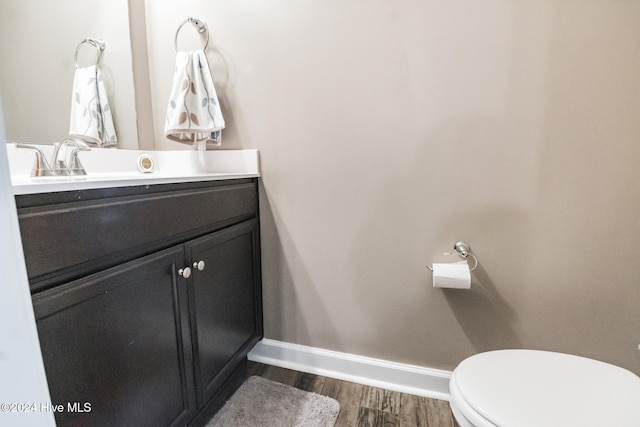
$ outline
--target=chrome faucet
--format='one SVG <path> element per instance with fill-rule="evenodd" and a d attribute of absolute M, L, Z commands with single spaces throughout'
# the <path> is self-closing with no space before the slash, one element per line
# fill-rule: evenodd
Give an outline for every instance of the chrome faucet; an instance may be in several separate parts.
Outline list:
<path fill-rule="evenodd" d="M 51 163 L 47 162 L 46 157 L 41 149 L 33 145 L 17 143 L 15 147 L 34 150 L 35 154 L 35 161 L 31 173 L 31 177 L 50 176 L 71 176 L 86 175 L 86 171 L 82 165 L 78 156 L 78 151 L 90 151 L 89 145 L 81 141 L 68 139 L 60 143 L 55 143 Z"/>
<path fill-rule="evenodd" d="M 58 143 L 54 144 L 54 151 L 52 159 L 52 168 L 60 171 L 60 175 L 86 175 L 86 172 L 82 165 L 78 156 L 78 151 L 91 151 L 88 145 L 82 141 L 73 139 L 68 139 L 59 144 Z M 70 148 L 70 153 L 67 152 Z"/>

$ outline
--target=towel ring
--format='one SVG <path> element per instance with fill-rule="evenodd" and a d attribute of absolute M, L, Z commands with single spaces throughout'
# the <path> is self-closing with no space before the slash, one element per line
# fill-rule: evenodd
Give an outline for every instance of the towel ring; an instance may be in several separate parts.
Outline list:
<path fill-rule="evenodd" d="M 78 54 L 82 45 L 86 43 L 90 44 L 98 50 L 98 58 L 95 65 L 98 65 L 101 59 L 102 53 L 105 48 L 105 41 L 98 39 L 86 38 L 80 42 L 76 48 L 74 58 L 75 67 L 80 68 L 78 64 L 78 59 L 77 61 Z"/>
<path fill-rule="evenodd" d="M 463 241 L 459 241 L 454 244 L 454 249 L 456 253 L 460 256 L 465 259 L 470 256 L 474 259 L 475 265 L 468 271 L 472 272 L 477 269 L 478 265 L 478 260 L 476 256 L 470 252 L 470 246 Z M 433 271 L 433 269 L 430 265 L 425 266 L 431 271 Z M 450 255 L 453 253 L 445 253 L 445 255 Z"/>
<path fill-rule="evenodd" d="M 183 21 L 177 28 L 174 40 L 175 51 L 177 52 L 179 51 L 178 46 L 178 35 L 182 27 L 189 21 L 199 33 L 205 33 L 206 38 L 205 39 L 205 43 L 203 49 L 207 48 L 209 40 L 209 33 L 208 28 L 205 22 L 195 18 L 189 17 Z"/>

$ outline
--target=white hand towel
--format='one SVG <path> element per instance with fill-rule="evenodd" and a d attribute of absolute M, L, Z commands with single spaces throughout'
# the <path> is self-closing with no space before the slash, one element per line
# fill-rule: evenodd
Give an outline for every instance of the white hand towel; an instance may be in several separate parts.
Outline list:
<path fill-rule="evenodd" d="M 69 136 L 73 138 L 77 138 L 94 145 L 107 147 L 117 145 L 117 138 L 109 104 L 100 69 L 95 65 L 87 67 L 77 68 L 74 77 Z"/>
<path fill-rule="evenodd" d="M 165 122 L 165 136 L 170 139 L 179 142 L 192 144 L 202 150 L 207 142 L 211 142 L 215 145 L 221 145 L 221 132 L 225 125 L 213 81 L 204 50 L 200 49 L 192 52 L 178 52 L 176 58 L 176 64 L 172 89 Z"/>

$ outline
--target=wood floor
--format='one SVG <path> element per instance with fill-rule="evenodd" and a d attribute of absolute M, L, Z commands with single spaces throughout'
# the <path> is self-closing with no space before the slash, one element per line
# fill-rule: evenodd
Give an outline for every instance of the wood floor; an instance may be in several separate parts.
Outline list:
<path fill-rule="evenodd" d="M 335 426 L 342 427 L 459 427 L 452 415 L 448 402 L 411 395 L 300 372 L 252 362 L 247 362 L 229 393 L 239 387 L 244 379 L 256 375 L 304 390 L 332 397 L 340 403 L 341 410 Z"/>

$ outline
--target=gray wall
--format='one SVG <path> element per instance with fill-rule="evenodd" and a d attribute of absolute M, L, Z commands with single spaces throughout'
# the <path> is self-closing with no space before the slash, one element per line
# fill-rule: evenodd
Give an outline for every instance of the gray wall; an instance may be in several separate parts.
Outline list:
<path fill-rule="evenodd" d="M 267 338 L 407 363 L 448 369 L 475 352 L 506 347 L 522 347 L 569 352 L 610 362 L 640 373 L 640 268 L 638 264 L 640 221 L 640 1 L 407 1 L 321 0 L 286 1 L 189 0 L 182 2 L 146 2 L 151 94 L 157 149 L 183 148 L 161 137 L 174 60 L 173 37 L 177 25 L 189 15 L 207 21 L 212 32 L 209 55 L 227 124 L 222 148 L 259 148 L 263 175 L 262 211 L 265 327 Z M 437 260 L 460 238 L 470 243 L 480 262 L 470 291 L 433 290 L 427 264 Z"/>

